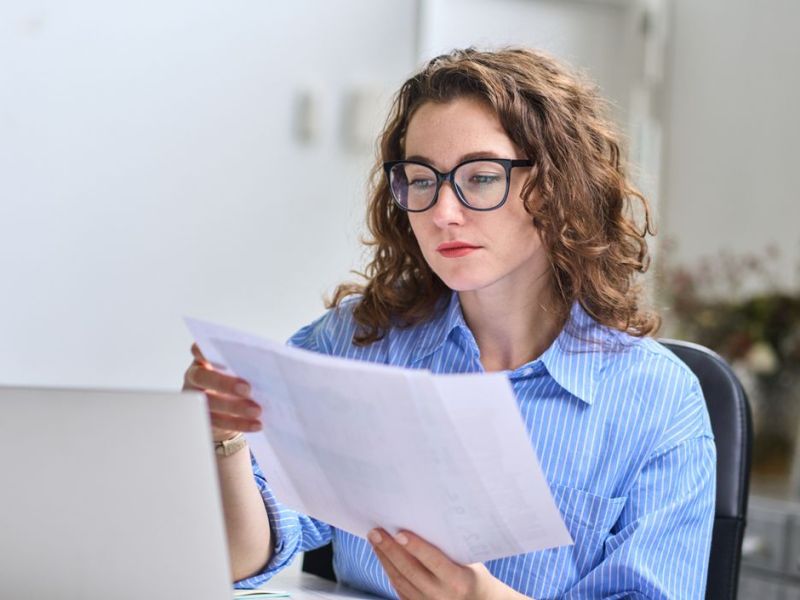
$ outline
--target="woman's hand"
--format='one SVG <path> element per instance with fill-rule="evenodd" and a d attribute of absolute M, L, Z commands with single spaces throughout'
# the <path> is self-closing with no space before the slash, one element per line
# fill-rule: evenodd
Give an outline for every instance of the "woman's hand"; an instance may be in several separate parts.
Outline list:
<path fill-rule="evenodd" d="M 393 538 L 384 529 L 375 529 L 370 532 L 368 537 L 394 588 L 402 600 L 431 600 L 435 599 L 462 600 L 490 600 L 521 599 L 526 598 L 494 577 L 482 563 L 463 565 L 453 562 L 437 548 L 413 533 L 402 531 Z"/>
<path fill-rule="evenodd" d="M 212 434 L 214 441 L 222 441 L 231 438 L 239 432 L 252 432 L 260 430 L 262 426 L 260 421 L 261 407 L 249 397 L 250 387 L 247 381 L 216 371 L 203 355 L 197 345 L 193 344 L 191 350 L 194 360 L 185 373 L 183 390 L 197 390 L 206 392 L 212 427 Z"/>

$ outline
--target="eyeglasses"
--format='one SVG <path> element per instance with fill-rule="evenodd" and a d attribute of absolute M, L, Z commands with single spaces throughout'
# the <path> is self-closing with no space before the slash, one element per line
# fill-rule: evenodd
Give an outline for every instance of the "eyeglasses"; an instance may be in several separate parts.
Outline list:
<path fill-rule="evenodd" d="M 505 203 L 509 190 L 511 170 L 516 167 L 529 167 L 533 165 L 532 161 L 526 160 L 484 158 L 478 158 L 465 161 L 457 165 L 450 172 L 442 173 L 426 163 L 412 160 L 390 161 L 384 163 L 384 168 L 395 203 L 402 209 L 409 212 L 424 212 L 436 204 L 441 186 L 445 181 L 449 181 L 459 201 L 470 210 L 485 211 L 497 209 Z"/>

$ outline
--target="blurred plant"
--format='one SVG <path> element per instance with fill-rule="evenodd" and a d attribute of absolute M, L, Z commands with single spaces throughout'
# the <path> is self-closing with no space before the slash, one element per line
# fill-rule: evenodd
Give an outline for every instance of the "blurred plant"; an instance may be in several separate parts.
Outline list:
<path fill-rule="evenodd" d="M 769 247 L 761 254 L 738 255 L 728 252 L 700 259 L 691 267 L 674 264 L 674 246 L 667 245 L 660 258 L 661 295 L 669 307 L 664 313 L 665 326 L 669 335 L 696 342 L 715 350 L 731 363 L 745 385 L 756 415 L 756 442 L 754 461 L 756 467 L 783 461 L 782 471 L 790 459 L 800 415 L 800 289 L 790 286 L 778 273 L 781 255 L 776 247 Z"/>
<path fill-rule="evenodd" d="M 680 337 L 698 342 L 715 350 L 733 363 L 742 364 L 758 377 L 769 378 L 777 376 L 784 368 L 800 368 L 800 290 L 789 290 L 781 281 L 776 271 L 779 255 L 777 248 L 769 246 L 762 255 L 737 255 L 724 251 L 714 257 L 702 257 L 693 268 L 671 264 L 668 247 L 661 265 L 662 294 L 669 306 L 665 319 L 667 325 Z"/>

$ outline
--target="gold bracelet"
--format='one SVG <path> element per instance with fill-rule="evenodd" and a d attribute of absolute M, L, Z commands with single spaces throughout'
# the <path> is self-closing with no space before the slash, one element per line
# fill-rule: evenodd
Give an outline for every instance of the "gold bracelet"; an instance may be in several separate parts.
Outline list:
<path fill-rule="evenodd" d="M 215 454 L 219 456 L 229 456 L 239 451 L 247 445 L 247 441 L 243 433 L 239 432 L 232 438 L 214 443 Z"/>

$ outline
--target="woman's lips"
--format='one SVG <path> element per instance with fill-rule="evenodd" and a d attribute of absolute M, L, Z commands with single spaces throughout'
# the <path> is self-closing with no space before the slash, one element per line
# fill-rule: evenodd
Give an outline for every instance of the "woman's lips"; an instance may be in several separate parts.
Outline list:
<path fill-rule="evenodd" d="M 436 249 L 441 255 L 447 258 L 455 258 L 467 255 L 480 248 L 479 246 L 475 246 L 465 242 L 447 242 L 439 245 Z"/>

